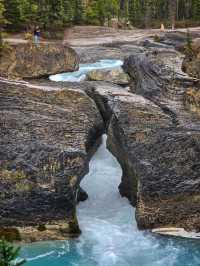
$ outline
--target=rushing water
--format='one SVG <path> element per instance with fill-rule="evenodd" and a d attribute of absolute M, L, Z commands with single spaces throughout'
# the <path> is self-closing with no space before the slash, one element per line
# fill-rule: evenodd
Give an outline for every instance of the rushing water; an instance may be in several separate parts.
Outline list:
<path fill-rule="evenodd" d="M 79 69 L 78 71 L 65 73 L 61 74 L 54 75 L 50 76 L 50 80 L 55 81 L 59 81 L 78 82 L 83 81 L 86 77 L 87 73 L 91 71 L 91 70 L 104 69 L 109 69 L 117 67 L 122 66 L 123 62 L 124 61 L 118 60 L 114 60 L 109 59 L 105 60 L 101 60 L 95 63 L 81 64 L 80 63 Z"/>
<path fill-rule="evenodd" d="M 25 266 L 200 266 L 200 243 L 196 240 L 179 239 L 154 236 L 150 233 L 138 231 L 134 217 L 134 210 L 125 198 L 121 198 L 118 192 L 118 186 L 120 182 L 121 174 L 121 169 L 119 164 L 106 148 L 104 136 L 104 142 L 93 157 L 90 163 L 90 172 L 82 182 L 82 187 L 89 193 L 89 199 L 78 206 L 78 217 L 82 233 L 79 239 L 59 242 L 51 242 L 35 244 L 30 245 L 23 248 L 22 255 L 26 257 L 28 261 Z"/>

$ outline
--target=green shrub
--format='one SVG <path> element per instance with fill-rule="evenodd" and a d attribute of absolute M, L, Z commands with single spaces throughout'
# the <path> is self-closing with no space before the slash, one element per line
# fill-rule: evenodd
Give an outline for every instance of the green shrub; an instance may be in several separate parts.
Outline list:
<path fill-rule="evenodd" d="M 156 35 L 154 35 L 154 42 L 160 42 L 161 40 L 160 35 L 159 37 L 156 33 Z"/>
<path fill-rule="evenodd" d="M 185 49 L 185 53 L 188 59 L 192 59 L 194 55 L 194 53 L 192 47 L 192 40 L 191 35 L 189 30 L 187 30 L 187 37 Z"/>
<path fill-rule="evenodd" d="M 47 230 L 45 225 L 43 224 L 42 224 L 38 226 L 37 229 L 37 230 L 43 232 L 41 231 L 46 231 Z"/>
<path fill-rule="evenodd" d="M 0 229 L 0 239 L 4 239 L 10 242 L 17 241 L 21 241 L 21 238 L 20 233 L 17 228 L 13 228 L 3 227 L 1 228 Z"/>
<path fill-rule="evenodd" d="M 25 40 L 29 41 L 27 42 L 32 42 L 33 40 L 33 34 L 29 32 L 25 33 L 25 37 L 24 35 Z"/>

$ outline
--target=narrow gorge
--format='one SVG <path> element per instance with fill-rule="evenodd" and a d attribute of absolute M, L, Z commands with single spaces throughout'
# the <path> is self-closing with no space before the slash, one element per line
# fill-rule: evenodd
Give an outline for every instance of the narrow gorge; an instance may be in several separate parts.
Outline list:
<path fill-rule="evenodd" d="M 168 34 L 161 42 L 155 42 L 154 38 L 135 42 L 97 45 L 68 48 L 48 45 L 33 48 L 29 44 L 23 46 L 24 59 L 15 55 L 21 53 L 17 47 L 0 62 L 0 185 L 0 236 L 23 243 L 38 242 L 23 247 L 21 254 L 27 258 L 27 266 L 65 265 L 110 266 L 148 265 L 199 266 L 200 198 L 200 129 L 199 106 L 193 93 L 199 92 L 199 80 L 183 72 L 182 63 L 184 55 L 175 49 L 175 45 L 170 44 Z M 169 234 L 183 235 L 186 239 L 164 238 L 151 232 L 162 232 Z M 30 49 L 40 57 L 45 56 L 38 67 L 30 55 Z M 45 61 L 49 63 L 47 69 L 43 69 Z M 14 57 L 14 64 L 10 64 Z M 79 60 L 81 64 L 78 71 Z"/>
<path fill-rule="evenodd" d="M 27 266 L 38 266 L 58 265 L 62 266 L 66 265 L 71 266 L 85 265 L 90 266 L 119 266 L 140 265 L 144 266 L 153 265 L 161 266 L 165 265 L 174 266 L 197 266 L 199 262 L 199 243 L 191 240 L 163 238 L 154 236 L 150 233 L 139 231 L 134 216 L 135 211 L 129 204 L 127 199 L 120 197 L 118 190 L 118 186 L 121 180 L 122 171 L 119 164 L 106 148 L 106 136 L 103 136 L 103 142 L 93 157 L 90 163 L 90 171 L 81 182 L 81 186 L 88 192 L 89 199 L 78 206 L 77 210 L 78 218 L 82 233 L 79 239 L 59 242 L 45 242 L 28 245 L 23 247 L 22 256 L 27 257 Z"/>

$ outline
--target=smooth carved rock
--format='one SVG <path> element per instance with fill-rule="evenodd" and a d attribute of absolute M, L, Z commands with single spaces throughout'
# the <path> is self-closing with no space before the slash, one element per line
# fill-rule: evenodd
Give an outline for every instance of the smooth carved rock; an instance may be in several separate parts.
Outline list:
<path fill-rule="evenodd" d="M 136 218 L 140 229 L 147 229 L 166 226 L 181 226 L 187 229 L 199 229 L 200 210 L 199 193 L 200 184 L 199 175 L 200 167 L 199 163 L 200 149 L 200 131 L 194 132 L 193 131 L 175 127 L 169 116 L 163 113 L 161 109 L 156 106 L 151 102 L 145 102 L 143 98 L 137 103 L 133 101 L 139 96 L 133 96 L 126 100 L 121 99 L 119 103 L 116 105 L 109 129 L 109 148 L 119 160 L 123 169 L 123 175 L 120 190 L 123 195 L 127 196 L 136 207 Z"/>
<path fill-rule="evenodd" d="M 18 84 L 9 84 L 1 81 L 0 86 L 0 162 L 0 227 L 22 227 L 43 225 L 53 225 L 60 224 L 67 228 L 63 233 L 58 230 L 52 237 L 55 239 L 61 233 L 60 239 L 65 235 L 76 235 L 79 231 L 75 210 L 80 181 L 88 171 L 89 160 L 95 146 L 104 129 L 103 122 L 94 102 L 82 91 L 64 89 L 60 91 L 47 91 L 39 89 Z M 39 239 L 35 236 L 34 240 Z"/>
<path fill-rule="evenodd" d="M 120 132 L 114 128 L 119 125 L 123 133 L 120 138 L 125 139 L 125 149 L 134 167 L 137 178 L 137 206 L 136 217 L 138 222 L 138 226 L 143 229 L 165 226 L 181 226 L 191 230 L 194 229 L 199 230 L 200 214 L 200 196 L 199 192 L 200 186 L 200 166 L 199 162 L 200 154 L 200 123 L 199 119 L 192 115 L 184 109 L 184 101 L 186 92 L 189 87 L 195 87 L 196 81 L 181 72 L 181 60 L 178 60 L 178 54 L 174 53 L 174 57 L 166 57 L 165 53 L 157 54 L 153 53 L 148 55 L 132 56 L 125 62 L 125 68 L 131 76 L 133 81 L 132 87 L 135 93 L 142 95 L 147 98 L 161 108 L 163 115 L 156 111 L 152 117 L 152 107 L 139 117 L 136 110 L 132 112 L 127 110 L 134 108 L 130 106 L 120 111 L 120 114 L 123 113 L 122 118 L 118 118 L 118 123 L 114 121 L 111 127 L 114 132 Z M 128 181 L 136 178 L 133 176 L 127 175 Z M 139 138 L 133 137 L 136 129 Z M 168 119 L 162 119 L 164 114 L 168 116 Z"/>
<path fill-rule="evenodd" d="M 61 44 L 54 44 L 56 43 L 48 44 L 41 44 L 38 46 L 29 43 L 27 44 L 21 44 L 11 45 L 3 50 L 2 56 L 0 60 L 0 76 L 11 78 L 19 79 L 24 78 L 34 78 L 43 77 L 63 72 L 68 72 L 77 70 L 79 65 L 79 59 L 77 55 L 74 50 L 68 47 Z"/>
<path fill-rule="evenodd" d="M 185 95 L 189 87 L 195 87 L 196 81 L 185 74 L 181 71 L 181 60 L 176 52 L 168 52 L 160 50 L 149 54 L 133 55 L 126 60 L 124 68 L 129 74 L 132 80 L 131 93 L 116 86 L 97 84 L 92 87 L 91 92 L 102 114 L 108 125 L 108 149 L 116 156 L 122 167 L 123 171 L 122 181 L 119 188 L 122 195 L 128 197 L 132 204 L 136 206 L 136 216 L 139 229 L 177 226 L 183 227 L 187 230 L 200 230 L 200 178 L 200 119 L 185 108 Z"/>
<path fill-rule="evenodd" d="M 94 70 L 88 73 L 87 78 L 88 80 L 95 81 L 105 81 L 110 82 L 121 85 L 128 85 L 129 81 L 130 81 L 129 76 L 125 73 L 121 67 L 117 67 L 119 68 L 101 70 Z"/>

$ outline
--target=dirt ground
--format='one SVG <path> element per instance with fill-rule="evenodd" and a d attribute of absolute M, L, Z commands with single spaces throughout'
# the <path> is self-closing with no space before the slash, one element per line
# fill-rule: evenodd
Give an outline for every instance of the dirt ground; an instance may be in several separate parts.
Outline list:
<path fill-rule="evenodd" d="M 63 40 L 58 41 L 66 43 L 72 46 L 90 46 L 95 45 L 106 44 L 114 42 L 134 42 L 143 40 L 151 36 L 161 33 L 160 29 L 140 29 L 124 30 L 120 30 L 112 28 L 105 27 L 91 26 L 76 26 L 69 30 L 66 30 L 63 36 Z M 9 37 L 5 38 L 6 41 L 14 43 L 21 43 L 28 42 L 24 38 L 23 34 L 16 34 L 12 35 L 9 35 Z M 189 29 L 191 33 L 200 33 L 200 27 L 198 28 L 191 28 Z M 187 29 L 176 29 L 183 32 L 187 32 Z M 48 40 L 42 40 L 42 42 L 51 42 Z"/>

